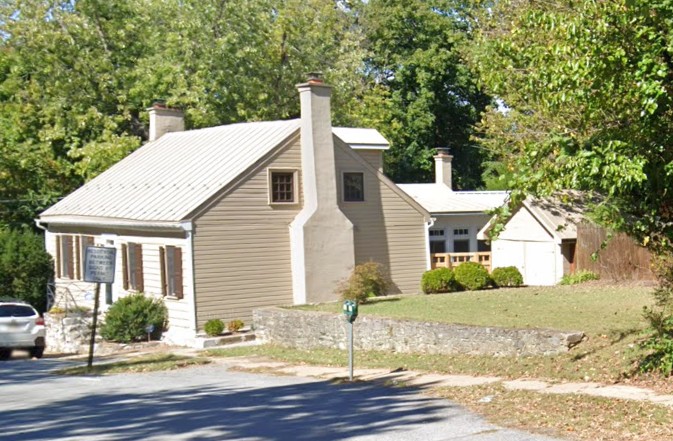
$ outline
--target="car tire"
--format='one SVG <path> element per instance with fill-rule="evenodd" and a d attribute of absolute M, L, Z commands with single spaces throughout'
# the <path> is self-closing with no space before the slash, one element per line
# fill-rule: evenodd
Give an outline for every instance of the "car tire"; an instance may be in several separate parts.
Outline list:
<path fill-rule="evenodd" d="M 12 350 L 10 349 L 0 349 L 0 360 L 7 360 L 10 358 L 12 354 Z"/>
<path fill-rule="evenodd" d="M 43 347 L 37 346 L 39 347 L 35 347 L 30 350 L 30 355 L 35 358 L 42 358 L 42 357 L 44 353 L 45 347 Z"/>

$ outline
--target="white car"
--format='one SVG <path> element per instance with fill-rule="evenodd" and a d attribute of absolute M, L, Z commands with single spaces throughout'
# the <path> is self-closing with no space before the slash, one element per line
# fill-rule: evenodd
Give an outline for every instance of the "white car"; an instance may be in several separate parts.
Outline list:
<path fill-rule="evenodd" d="M 26 303 L 19 301 L 0 301 L 0 359 L 9 359 L 14 349 L 27 350 L 32 357 L 41 358 L 45 349 L 45 325 L 44 320 L 32 306 Z"/>

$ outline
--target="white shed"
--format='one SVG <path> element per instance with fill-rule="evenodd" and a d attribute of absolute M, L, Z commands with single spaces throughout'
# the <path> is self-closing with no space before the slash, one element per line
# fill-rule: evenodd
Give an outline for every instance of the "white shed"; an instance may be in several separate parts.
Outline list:
<path fill-rule="evenodd" d="M 584 206 L 580 203 L 577 194 L 570 194 L 569 199 L 562 201 L 558 198 L 541 200 L 530 198 L 526 199 L 509 220 L 496 240 L 491 243 L 492 262 L 493 268 L 511 266 L 516 266 L 523 276 L 526 285 L 553 285 L 558 283 L 564 275 L 572 273 L 575 268 L 575 255 L 577 236 L 576 224 L 583 219 Z M 479 232 L 479 239 L 485 239 L 490 223 Z"/>

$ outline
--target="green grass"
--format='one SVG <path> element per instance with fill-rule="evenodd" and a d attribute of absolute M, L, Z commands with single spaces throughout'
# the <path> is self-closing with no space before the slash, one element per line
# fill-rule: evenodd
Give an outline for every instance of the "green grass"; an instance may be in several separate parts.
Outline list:
<path fill-rule="evenodd" d="M 637 287 L 610 287 L 593 285 L 569 286 L 513 288 L 443 294 L 422 295 L 382 298 L 360 306 L 360 316 L 375 315 L 405 319 L 486 326 L 494 326 L 528 328 L 551 328 L 565 330 L 580 330 L 590 334 L 606 334 L 644 327 L 646 323 L 642 316 L 642 306 L 652 305 L 651 288 Z M 303 309 L 341 313 L 341 302 L 321 305 L 299 307 Z"/>
<path fill-rule="evenodd" d="M 75 375 L 92 374 L 103 375 L 108 374 L 131 373 L 171 370 L 191 366 L 207 364 L 211 362 L 207 358 L 180 356 L 173 354 L 160 353 L 133 358 L 116 362 L 94 364 L 90 370 L 85 366 L 81 366 L 63 369 L 53 372 L 59 375 Z"/>

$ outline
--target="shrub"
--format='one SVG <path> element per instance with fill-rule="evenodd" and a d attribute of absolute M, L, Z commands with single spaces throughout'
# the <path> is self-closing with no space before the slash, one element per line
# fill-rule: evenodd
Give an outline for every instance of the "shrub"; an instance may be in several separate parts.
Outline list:
<path fill-rule="evenodd" d="M 384 270 L 383 266 L 379 263 L 370 261 L 366 263 L 356 265 L 348 279 L 340 283 L 337 290 L 342 300 L 354 300 L 360 303 L 364 303 L 371 297 L 385 295 L 391 284 L 391 282 Z"/>
<path fill-rule="evenodd" d="M 167 310 L 161 299 L 147 297 L 141 293 L 137 293 L 118 299 L 107 311 L 104 322 L 101 328 L 101 336 L 106 340 L 125 343 L 142 340 L 147 337 L 146 327 L 152 324 L 154 328 L 150 337 L 156 339 L 160 338 L 167 321 Z"/>
<path fill-rule="evenodd" d="M 207 335 L 212 336 L 216 336 L 221 334 L 224 330 L 224 322 L 219 319 L 210 319 L 205 324 L 204 329 Z"/>
<path fill-rule="evenodd" d="M 517 267 L 513 266 L 506 267 L 500 267 L 493 270 L 491 274 L 491 278 L 497 287 L 518 287 L 523 285 L 523 278 L 520 272 Z"/>
<path fill-rule="evenodd" d="M 460 287 L 456 281 L 454 273 L 450 268 L 437 268 L 425 272 L 422 276 L 421 285 L 422 291 L 427 294 L 434 293 L 441 293 L 452 292 L 460 290 Z"/>
<path fill-rule="evenodd" d="M 14 298 L 22 300 L 32 305 L 41 313 L 46 310 L 46 291 L 48 282 L 53 278 L 53 262 L 50 255 L 45 250 L 43 237 L 28 230 L 16 230 L 0 229 L 0 297 Z"/>
<path fill-rule="evenodd" d="M 244 322 L 240 320 L 233 320 L 228 323 L 227 328 L 231 333 L 236 332 L 243 328 L 244 326 Z"/>
<path fill-rule="evenodd" d="M 478 290 L 483 289 L 490 285 L 491 280 L 488 272 L 484 266 L 475 262 L 465 262 L 456 267 L 454 270 L 455 279 L 459 285 L 468 290 Z"/>
<path fill-rule="evenodd" d="M 587 270 L 581 270 L 572 274 L 564 275 L 561 280 L 560 285 L 571 285 L 578 284 L 593 280 L 598 280 L 599 278 L 598 274 Z"/>

